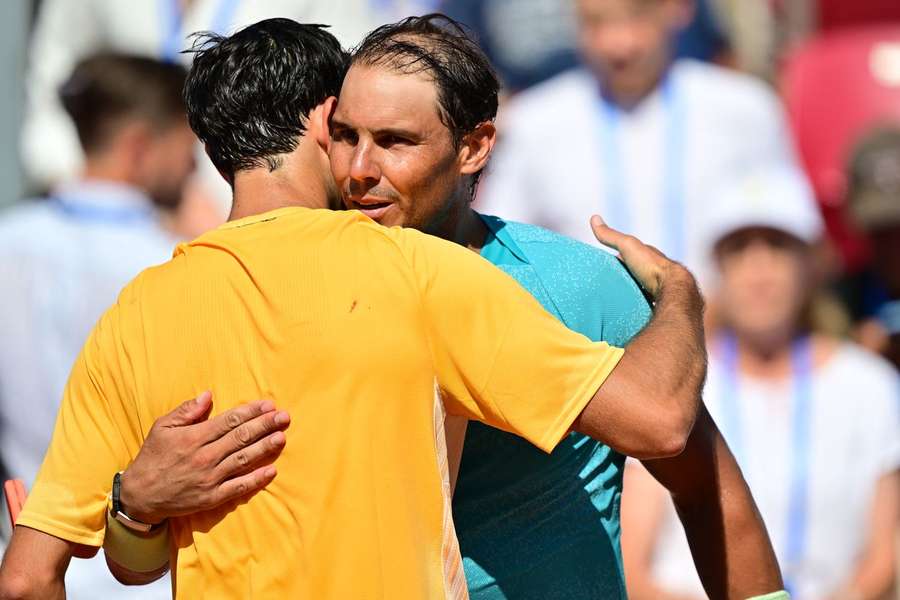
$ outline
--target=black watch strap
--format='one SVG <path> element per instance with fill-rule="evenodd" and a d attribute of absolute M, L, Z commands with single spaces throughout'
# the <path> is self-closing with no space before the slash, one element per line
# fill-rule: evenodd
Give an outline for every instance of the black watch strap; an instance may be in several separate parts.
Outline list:
<path fill-rule="evenodd" d="M 130 529 L 145 533 L 153 529 L 154 525 L 142 522 L 132 518 L 123 510 L 120 497 L 121 491 L 121 482 L 122 472 L 119 472 L 114 475 L 111 494 L 111 513 L 114 519 L 120 522 Z"/>
<path fill-rule="evenodd" d="M 120 496 L 121 492 L 121 480 L 122 472 L 117 472 L 114 476 L 112 486 L 112 511 L 114 514 L 122 512 Z"/>

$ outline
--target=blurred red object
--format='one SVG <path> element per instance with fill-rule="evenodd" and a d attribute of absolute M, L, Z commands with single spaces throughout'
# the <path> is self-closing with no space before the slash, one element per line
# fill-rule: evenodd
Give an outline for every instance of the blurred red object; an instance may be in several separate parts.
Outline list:
<path fill-rule="evenodd" d="M 24 505 L 26 497 L 26 490 L 22 480 L 15 479 L 5 481 L 4 486 L 4 490 L 11 527 L 14 527 L 19 513 Z"/>
<path fill-rule="evenodd" d="M 823 31 L 839 27 L 892 22 L 900 22 L 900 1 L 892 0 L 818 0 L 817 17 L 819 29 Z"/>
<path fill-rule="evenodd" d="M 900 23 L 896 24 L 846 28 L 812 38 L 789 54 L 782 73 L 782 90 L 801 160 L 811 180 L 822 207 L 829 234 L 839 247 L 846 268 L 853 273 L 867 262 L 867 248 L 864 240 L 847 221 L 844 208 L 846 201 L 846 168 L 853 148 L 861 136 L 881 123 L 900 122 Z M 900 0 L 891 0 L 899 6 Z"/>

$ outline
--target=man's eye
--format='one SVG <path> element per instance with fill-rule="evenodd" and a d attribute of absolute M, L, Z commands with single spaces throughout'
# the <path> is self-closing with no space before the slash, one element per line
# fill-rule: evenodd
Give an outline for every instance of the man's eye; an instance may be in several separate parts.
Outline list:
<path fill-rule="evenodd" d="M 351 131 L 343 129 L 337 129 L 332 131 L 332 140 L 338 142 L 346 142 L 352 144 L 356 144 L 356 134 Z"/>
<path fill-rule="evenodd" d="M 393 135 L 389 135 L 381 138 L 379 144 L 385 147 L 389 147 L 397 145 L 406 145 L 410 143 L 410 140 L 399 136 Z"/>

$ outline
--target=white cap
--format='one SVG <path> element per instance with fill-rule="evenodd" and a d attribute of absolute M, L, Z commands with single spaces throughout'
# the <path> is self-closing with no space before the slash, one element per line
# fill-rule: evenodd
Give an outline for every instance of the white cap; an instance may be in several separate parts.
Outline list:
<path fill-rule="evenodd" d="M 703 236 L 704 249 L 710 254 L 718 242 L 730 234 L 749 227 L 765 227 L 785 232 L 809 244 L 817 241 L 824 235 L 824 223 L 811 187 L 805 175 L 797 166 L 769 165 L 750 172 L 730 182 L 708 201 Z"/>

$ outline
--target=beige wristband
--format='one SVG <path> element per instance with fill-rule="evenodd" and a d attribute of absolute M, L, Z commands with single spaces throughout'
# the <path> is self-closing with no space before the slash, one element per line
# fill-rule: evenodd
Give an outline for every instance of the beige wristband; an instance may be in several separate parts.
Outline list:
<path fill-rule="evenodd" d="M 129 570 L 138 573 L 150 573 L 158 570 L 168 563 L 170 550 L 169 545 L 169 531 L 167 523 L 147 533 L 140 533 L 130 529 L 115 519 L 107 512 L 107 527 L 103 546 L 104 550 L 111 560 Z"/>

